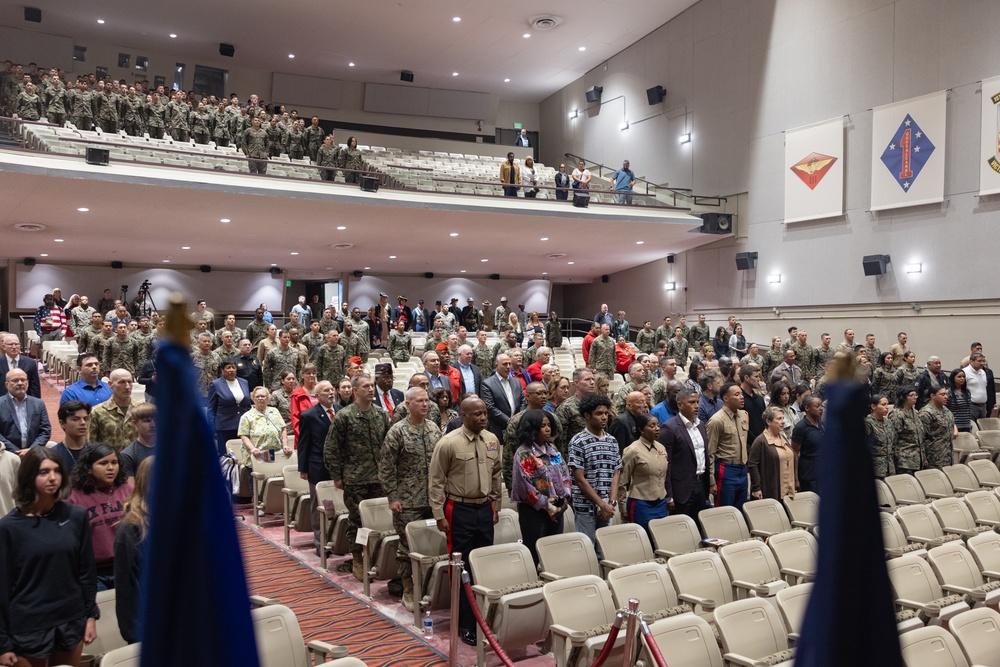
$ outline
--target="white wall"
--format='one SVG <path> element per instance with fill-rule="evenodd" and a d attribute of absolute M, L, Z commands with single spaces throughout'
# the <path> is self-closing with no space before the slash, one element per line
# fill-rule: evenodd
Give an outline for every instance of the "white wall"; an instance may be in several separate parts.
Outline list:
<path fill-rule="evenodd" d="M 389 295 L 389 304 L 396 305 L 397 296 L 402 295 L 408 297 L 408 305 L 415 306 L 420 297 L 425 300 L 425 307 L 432 310 L 436 299 L 448 304 L 453 296 L 459 298 L 459 307 L 465 307 L 470 296 L 475 299 L 477 308 L 482 308 L 483 300 L 490 300 L 494 308 L 499 306 L 501 297 L 506 296 L 512 309 L 516 309 L 518 303 L 524 303 L 526 312 L 536 310 L 541 314 L 546 312 L 550 300 L 551 282 L 544 280 L 521 281 L 508 279 L 495 280 L 472 278 L 441 278 L 427 279 L 421 276 L 376 276 L 366 275 L 360 279 L 349 277 L 345 290 L 346 298 L 352 307 L 357 306 L 363 309 L 378 302 L 380 291 Z"/>

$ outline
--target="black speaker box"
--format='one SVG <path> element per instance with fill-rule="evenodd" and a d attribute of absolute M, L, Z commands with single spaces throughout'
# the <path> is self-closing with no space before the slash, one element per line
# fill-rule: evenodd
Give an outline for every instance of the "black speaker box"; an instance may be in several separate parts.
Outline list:
<path fill-rule="evenodd" d="M 492 280 L 498 280 L 500 279 L 500 275 L 498 274 L 490 274 L 489 278 Z"/>
<path fill-rule="evenodd" d="M 279 267 L 271 267 L 269 270 L 271 275 L 279 275 L 282 273 L 282 269 Z"/>
<path fill-rule="evenodd" d="M 36 259 L 32 257 L 28 257 L 24 258 L 23 263 L 26 266 L 35 266 L 36 264 Z"/>
<path fill-rule="evenodd" d="M 223 43 L 219 43 L 219 55 L 226 57 L 234 57 L 235 51 L 234 45 Z"/>
<path fill-rule="evenodd" d="M 433 279 L 434 277 L 434 273 L 432 272 L 425 272 L 424 277 L 427 279 Z"/>
<path fill-rule="evenodd" d="M 574 195 L 573 200 L 573 206 L 580 208 L 587 208 L 589 205 L 589 196 Z"/>
<path fill-rule="evenodd" d="M 414 72 L 407 70 L 402 70 L 400 74 L 400 80 L 406 82 L 414 82 Z"/>
<path fill-rule="evenodd" d="M 736 265 L 738 270 L 749 270 L 755 268 L 758 256 L 758 252 L 741 252 L 736 254 L 736 259 L 735 257 Z"/>
<path fill-rule="evenodd" d="M 601 282 L 604 283 L 608 283 L 609 281 L 609 276 L 605 274 L 601 276 Z"/>
<path fill-rule="evenodd" d="M 869 255 L 863 257 L 863 267 L 865 276 L 882 275 L 886 273 L 887 264 L 891 261 L 889 255 Z"/>
<path fill-rule="evenodd" d="M 24 20 L 30 22 L 41 23 L 42 19 L 42 13 L 41 9 L 37 8 L 29 7 L 24 7 Z"/>
<path fill-rule="evenodd" d="M 666 89 L 662 86 L 658 85 L 646 90 L 648 104 L 651 106 L 658 104 L 663 100 L 666 94 Z"/>
<path fill-rule="evenodd" d="M 377 192 L 379 188 L 379 180 L 377 177 L 362 175 L 360 178 L 360 190 L 368 192 Z"/>
<path fill-rule="evenodd" d="M 91 165 L 106 166 L 109 164 L 109 149 L 91 147 L 87 147 L 86 152 L 86 163 Z"/>
<path fill-rule="evenodd" d="M 356 278 L 360 278 L 364 275 L 363 271 L 359 270 L 355 270 L 352 275 Z"/>
<path fill-rule="evenodd" d="M 604 88 L 599 86 L 595 86 L 586 92 L 586 99 L 588 103 L 599 102 Z"/>
<path fill-rule="evenodd" d="M 124 264 L 120 261 L 112 261 L 111 264 L 111 268 L 114 269 L 122 269 Z"/>
<path fill-rule="evenodd" d="M 212 271 L 212 267 L 209 265 L 200 265 L 199 270 L 203 273 L 209 273 Z"/>
<path fill-rule="evenodd" d="M 736 217 L 728 214 L 712 213 L 704 213 L 699 215 L 703 221 L 701 233 L 716 234 L 728 234 L 733 232 L 733 224 Z"/>

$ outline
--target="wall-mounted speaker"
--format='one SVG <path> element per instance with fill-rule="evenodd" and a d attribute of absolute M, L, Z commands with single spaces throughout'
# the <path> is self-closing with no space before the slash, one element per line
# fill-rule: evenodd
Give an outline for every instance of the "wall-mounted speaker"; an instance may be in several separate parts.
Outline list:
<path fill-rule="evenodd" d="M 119 261 L 112 261 L 111 264 L 111 268 L 114 269 L 122 269 L 123 267 L 123 262 Z"/>
<path fill-rule="evenodd" d="M 666 94 L 666 89 L 662 86 L 658 85 L 646 90 L 648 104 L 651 106 L 658 104 L 663 100 Z"/>
<path fill-rule="evenodd" d="M 402 70 L 400 73 L 400 81 L 412 83 L 414 80 L 414 72 L 407 70 Z"/>
<path fill-rule="evenodd" d="M 500 275 L 498 274 L 492 274 L 488 277 L 492 280 L 498 280 L 500 279 Z"/>
<path fill-rule="evenodd" d="M 356 278 L 360 278 L 364 275 L 363 271 L 359 270 L 355 270 L 352 275 Z"/>
<path fill-rule="evenodd" d="M 863 257 L 863 267 L 865 276 L 882 275 L 886 273 L 887 266 L 890 262 L 890 255 L 869 255 Z"/>
<path fill-rule="evenodd" d="M 675 262 L 675 255 L 671 254 L 667 256 L 667 263 L 670 264 L 674 264 Z"/>
<path fill-rule="evenodd" d="M 42 19 L 42 13 L 41 9 L 37 8 L 29 7 L 24 7 L 24 20 L 30 22 L 41 23 Z"/>
<path fill-rule="evenodd" d="M 604 283 L 608 283 L 609 281 L 609 276 L 605 274 L 601 276 L 601 282 Z"/>
<path fill-rule="evenodd" d="M 212 267 L 209 265 L 200 265 L 199 270 L 203 273 L 209 273 L 212 271 Z"/>
<path fill-rule="evenodd" d="M 701 233 L 716 234 L 731 234 L 734 230 L 735 216 L 727 214 L 713 213 L 703 213 L 698 216 L 704 221 L 700 230 Z"/>
<path fill-rule="evenodd" d="M 26 266 L 35 266 L 36 264 L 36 259 L 32 257 L 27 257 L 23 259 L 23 264 Z"/>
<path fill-rule="evenodd" d="M 425 272 L 424 277 L 427 279 L 433 279 L 434 277 L 434 273 L 432 272 Z"/>
<path fill-rule="evenodd" d="M 755 268 L 758 257 L 758 252 L 741 252 L 736 254 L 735 261 L 738 270 L 749 270 Z"/>
<path fill-rule="evenodd" d="M 219 43 L 219 55 L 226 57 L 234 57 L 235 52 L 235 48 L 233 45 L 225 43 Z"/>
<path fill-rule="evenodd" d="M 588 103 L 600 102 L 602 93 L 604 88 L 600 86 L 595 86 L 586 92 L 586 99 Z"/>
<path fill-rule="evenodd" d="M 270 267 L 269 271 L 271 275 L 275 275 L 276 276 L 281 274 L 283 270 L 279 267 Z"/>
<path fill-rule="evenodd" d="M 91 165 L 106 166 L 109 164 L 109 149 L 98 148 L 94 147 L 87 147 L 85 160 L 87 164 Z"/>

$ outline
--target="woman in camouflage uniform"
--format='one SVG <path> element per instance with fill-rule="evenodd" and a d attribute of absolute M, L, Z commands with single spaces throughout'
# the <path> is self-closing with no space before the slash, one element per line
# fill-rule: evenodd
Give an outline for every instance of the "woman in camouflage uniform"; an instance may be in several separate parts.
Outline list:
<path fill-rule="evenodd" d="M 917 377 L 920 372 L 915 365 L 915 353 L 911 351 L 907 351 L 903 356 L 904 364 L 899 367 L 900 379 L 900 385 L 911 385 L 916 386 Z"/>
<path fill-rule="evenodd" d="M 887 476 L 896 474 L 894 458 L 897 438 L 896 430 L 891 420 L 887 416 L 889 412 L 889 400 L 881 394 L 874 394 L 871 398 L 871 414 L 867 416 L 865 422 L 867 443 L 872 454 L 876 478 L 883 479 Z"/>
<path fill-rule="evenodd" d="M 339 156 L 341 169 L 354 171 L 345 171 L 345 183 L 359 183 L 361 174 L 359 172 L 365 168 L 361 152 L 357 147 L 357 139 L 353 136 L 348 139 L 347 146 L 340 150 Z"/>
<path fill-rule="evenodd" d="M 889 418 L 896 431 L 897 437 L 894 459 L 896 474 L 911 474 L 921 469 L 924 461 L 923 427 L 915 407 L 918 394 L 914 386 L 901 388 L 896 404 L 896 409 L 891 412 Z"/>
<path fill-rule="evenodd" d="M 280 386 L 270 396 L 266 405 L 277 408 L 285 424 L 291 423 L 291 394 L 296 387 L 297 381 L 294 371 L 287 371 L 280 379 Z"/>
<path fill-rule="evenodd" d="M 395 364 L 408 362 L 413 352 L 413 346 L 411 336 L 406 330 L 406 320 L 400 319 L 396 324 L 396 329 L 390 332 L 387 345 L 387 350 L 391 358 Z"/>
<path fill-rule="evenodd" d="M 893 366 L 893 356 L 891 352 L 885 352 L 879 358 L 879 365 L 872 371 L 871 391 L 886 396 L 890 402 L 896 401 L 897 396 L 897 392 L 900 386 L 900 370 Z"/>

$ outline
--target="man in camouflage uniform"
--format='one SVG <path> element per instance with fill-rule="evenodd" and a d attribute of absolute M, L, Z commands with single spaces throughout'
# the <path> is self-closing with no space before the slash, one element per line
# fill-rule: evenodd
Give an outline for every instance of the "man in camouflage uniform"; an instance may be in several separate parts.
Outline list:
<path fill-rule="evenodd" d="M 269 156 L 268 139 L 266 131 L 260 127 L 260 118 L 254 117 L 251 121 L 251 126 L 245 130 L 242 136 L 242 148 L 244 153 L 249 160 L 249 174 L 266 174 L 267 160 Z"/>
<path fill-rule="evenodd" d="M 477 345 L 473 347 L 473 364 L 479 368 L 483 377 L 487 377 L 493 373 L 494 363 L 493 365 L 494 354 L 493 349 L 486 345 L 487 334 L 483 329 L 477 332 Z"/>
<path fill-rule="evenodd" d="M 192 353 L 192 362 L 197 370 L 197 385 L 202 396 L 207 398 L 211 383 L 219 377 L 220 365 L 219 358 L 211 351 L 212 335 L 207 332 L 200 334 L 197 343 L 197 351 Z"/>
<path fill-rule="evenodd" d="M 652 329 L 650 321 L 645 321 L 641 330 L 637 333 L 636 340 L 636 346 L 640 352 L 648 354 L 653 354 L 656 348 L 656 338 L 657 332 Z"/>
<path fill-rule="evenodd" d="M 748 353 L 738 360 L 741 366 L 751 363 L 755 364 L 763 369 L 764 357 L 759 352 L 759 346 L 755 343 L 751 343 L 748 347 Z"/>
<path fill-rule="evenodd" d="M 812 346 L 807 344 L 807 332 L 803 330 L 798 330 L 796 334 L 796 342 L 789 347 L 795 354 L 796 363 L 802 370 L 804 381 L 808 382 L 816 376 L 816 372 L 814 364 L 814 350 Z"/>
<path fill-rule="evenodd" d="M 880 349 L 875 346 L 875 338 L 874 334 L 867 334 L 866 337 L 864 351 L 869 360 L 870 366 L 874 368 L 878 365 L 881 354 Z M 898 366 L 894 360 L 894 365 Z"/>
<path fill-rule="evenodd" d="M 610 378 L 614 376 L 616 364 L 615 341 L 610 336 L 610 325 L 601 325 L 601 333 L 599 337 L 595 338 L 590 348 L 589 361 L 588 366 L 596 372 L 603 372 Z"/>
<path fill-rule="evenodd" d="M 138 328 L 130 334 L 138 348 L 138 353 L 139 357 L 138 362 L 140 369 L 144 362 L 148 359 L 151 354 L 151 345 L 154 340 L 155 334 L 151 328 L 150 317 L 143 316 L 138 319 Z"/>
<path fill-rule="evenodd" d="M 297 351 L 302 357 L 302 361 L 303 365 L 309 361 L 310 355 L 308 348 L 300 341 L 301 328 L 297 325 L 293 325 L 288 331 L 290 340 L 289 346 Z"/>
<path fill-rule="evenodd" d="M 255 312 L 255 318 L 248 326 L 245 335 L 250 340 L 252 348 L 256 346 L 260 340 L 266 337 L 268 328 L 270 325 L 264 318 L 264 310 L 259 308 Z"/>
<path fill-rule="evenodd" d="M 102 335 L 103 329 L 103 315 L 95 310 L 90 316 L 90 322 L 89 326 L 84 327 L 76 333 L 78 350 L 82 353 L 85 352 L 93 354 L 92 348 L 94 339 L 98 336 Z"/>
<path fill-rule="evenodd" d="M 385 493 L 379 480 L 379 459 L 384 440 L 389 428 L 387 412 L 373 403 L 374 395 L 374 383 L 368 374 L 362 373 L 355 376 L 352 382 L 354 393 L 354 402 L 342 409 L 337 415 L 328 433 L 324 448 L 324 461 L 332 479 L 337 487 L 343 489 L 345 502 L 348 512 L 347 540 L 350 545 L 353 558 L 352 571 L 357 580 L 363 580 L 362 548 L 354 541 L 361 524 L 359 502 L 365 499 L 384 497 Z"/>
<path fill-rule="evenodd" d="M 302 367 L 304 365 L 301 353 L 290 345 L 291 340 L 289 331 L 281 331 L 278 340 L 278 346 L 270 350 L 267 354 L 262 365 L 265 386 L 274 391 L 280 387 L 280 378 L 289 372 L 294 372 L 297 380 L 300 376 Z"/>
<path fill-rule="evenodd" d="M 311 124 L 304 132 L 304 140 L 309 157 L 313 163 L 317 163 L 318 153 L 324 141 L 325 131 L 319 126 L 319 120 L 317 116 L 313 116 L 311 120 Z"/>
<path fill-rule="evenodd" d="M 676 360 L 678 365 L 682 368 L 686 365 L 689 353 L 689 342 L 684 338 L 682 328 L 678 326 L 674 328 L 674 337 L 668 340 L 665 355 L 671 356 Z M 590 354 L 593 355 L 593 347 Z"/>
<path fill-rule="evenodd" d="M 413 344 L 410 334 L 405 330 L 406 324 L 405 320 L 401 319 L 396 323 L 395 331 L 390 332 L 387 345 L 387 351 L 393 362 L 397 364 L 408 362 L 413 353 Z"/>
<path fill-rule="evenodd" d="M 344 324 L 344 332 L 339 337 L 339 345 L 343 347 L 347 358 L 356 357 L 360 358 L 359 349 L 361 342 L 357 334 L 354 333 L 354 324 L 353 320 L 349 319 Z"/>
<path fill-rule="evenodd" d="M 136 439 L 136 426 L 126 419 L 132 402 L 131 397 L 133 381 L 131 373 L 123 369 L 116 369 L 111 372 L 108 383 L 112 391 L 112 397 L 94 407 L 91 413 L 87 440 L 93 444 L 105 443 L 120 452 Z"/>
<path fill-rule="evenodd" d="M 69 311 L 69 326 L 74 335 L 78 338 L 91 322 L 92 316 L 96 313 L 96 309 L 89 305 L 89 298 L 85 295 L 80 297 L 80 304 Z M 83 349 L 83 346 L 78 349 Z"/>
<path fill-rule="evenodd" d="M 924 468 L 935 468 L 940 469 L 953 464 L 953 439 L 958 434 L 953 415 L 946 405 L 948 398 L 948 390 L 942 387 L 930 395 L 930 402 L 918 412 L 923 429 L 924 437 L 924 453 L 925 461 Z"/>
<path fill-rule="evenodd" d="M 894 425 L 887 417 L 889 410 L 889 403 L 887 398 L 879 394 L 872 396 L 871 413 L 865 418 L 866 435 L 867 443 L 872 454 L 876 478 L 883 479 L 887 476 L 896 474 L 894 458 L 897 436 Z"/>
<path fill-rule="evenodd" d="M 321 333 L 319 320 L 313 319 L 309 325 L 309 332 L 300 339 L 307 349 L 309 359 L 315 358 L 316 351 L 324 342 L 324 335 Z"/>
<path fill-rule="evenodd" d="M 281 155 L 283 149 L 284 139 L 284 133 L 282 127 L 279 125 L 277 116 L 272 116 L 268 124 L 264 129 L 267 137 L 269 155 L 272 157 L 277 157 Z"/>
<path fill-rule="evenodd" d="M 427 375 L 423 373 L 417 373 L 412 376 L 408 382 L 408 390 L 417 387 L 429 392 L 430 384 Z M 410 412 L 405 401 L 394 409 L 390 425 L 395 425 L 407 417 Z M 436 424 L 440 424 L 441 420 L 441 413 L 439 407 L 431 400 L 426 419 Z"/>
<path fill-rule="evenodd" d="M 495 366 L 495 360 L 501 354 L 508 353 L 510 349 L 519 347 L 517 342 L 516 333 L 510 325 L 502 325 L 503 337 L 492 347 L 493 356 L 492 360 L 493 365 L 488 373 L 491 375 Z M 489 376 L 485 373 L 484 378 Z"/>
<path fill-rule="evenodd" d="M 580 413 L 580 400 L 585 396 L 595 392 L 594 372 L 590 368 L 578 367 L 573 372 L 573 382 L 576 392 L 557 407 L 555 415 L 559 422 L 559 432 L 556 444 L 560 452 L 564 458 L 568 456 L 568 445 L 571 439 L 587 427 L 586 421 Z"/>
<path fill-rule="evenodd" d="M 198 349 L 198 341 L 202 333 L 208 333 L 208 322 L 203 320 L 199 320 L 195 322 L 194 328 L 190 333 L 190 346 L 193 352 Z"/>
<path fill-rule="evenodd" d="M 698 323 L 692 326 L 690 329 L 688 337 L 690 345 L 697 350 L 710 341 L 712 337 L 704 315 L 698 315 Z"/>
<path fill-rule="evenodd" d="M 647 375 L 645 366 L 640 362 L 632 362 L 628 369 L 629 379 L 616 393 L 612 401 L 614 408 L 618 414 L 623 414 L 625 410 L 626 398 L 630 392 L 641 392 L 643 388 L 647 386 Z"/>
<path fill-rule="evenodd" d="M 673 336 L 674 329 L 671 325 L 671 319 L 669 316 L 665 316 L 661 325 L 657 327 L 654 333 L 654 340 L 653 344 L 655 349 L 656 345 L 661 341 L 669 341 Z"/>
<path fill-rule="evenodd" d="M 831 336 L 828 332 L 821 334 L 821 345 L 814 350 L 814 356 L 815 370 L 817 379 L 822 379 L 825 375 L 827 362 L 832 359 L 835 351 L 831 346 Z"/>
<path fill-rule="evenodd" d="M 235 344 L 232 332 L 224 329 L 220 335 L 221 339 L 221 345 L 212 351 L 216 357 L 220 365 L 221 370 L 221 365 L 224 360 L 230 359 L 240 356 L 239 347 Z"/>
<path fill-rule="evenodd" d="M 333 316 L 333 311 L 330 307 L 323 310 L 322 318 L 319 321 L 320 329 L 320 333 L 325 337 L 328 332 L 332 330 L 340 331 L 341 325 Z"/>
<path fill-rule="evenodd" d="M 133 338 L 128 334 L 127 325 L 123 322 L 118 322 L 116 336 L 112 337 L 105 348 L 102 362 L 104 369 L 125 369 L 134 377 L 137 373 L 139 366 L 139 353 L 138 346 Z"/>
<path fill-rule="evenodd" d="M 548 400 L 549 393 L 545 385 L 541 382 L 529 382 L 524 391 L 526 402 L 524 408 L 510 417 L 503 434 L 502 445 L 502 474 L 509 494 L 513 487 L 512 483 L 513 457 L 520 444 L 517 435 L 519 423 L 527 410 L 542 410 Z"/>
<path fill-rule="evenodd" d="M 405 526 L 412 521 L 432 519 L 433 515 L 428 496 L 429 465 L 435 446 L 442 433 L 437 424 L 426 419 L 430 402 L 426 390 L 414 386 L 406 391 L 406 405 L 410 408 L 407 418 L 394 424 L 388 431 L 384 440 L 379 463 L 378 478 L 393 513 L 393 525 L 399 538 L 397 549 L 397 564 L 403 587 L 402 605 L 410 612 L 414 610 L 412 567 L 409 556 L 410 551 Z"/>
<path fill-rule="evenodd" d="M 229 331 L 232 335 L 232 340 L 235 345 L 247 335 L 234 323 L 236 322 L 235 315 L 231 314 L 226 314 L 224 321 L 224 326 L 217 331 L 216 334 L 214 346 L 219 348 L 222 344 L 222 333 Z"/>
<path fill-rule="evenodd" d="M 184 93 L 178 90 L 173 97 L 167 104 L 167 109 L 166 113 L 167 121 L 167 125 L 171 131 L 171 135 L 175 141 L 184 142 L 188 141 L 189 130 L 188 117 L 190 112 L 190 108 L 183 98 Z"/>
<path fill-rule="evenodd" d="M 68 98 L 70 102 L 71 115 L 73 123 L 80 130 L 88 131 L 92 130 L 96 104 L 94 97 L 94 92 L 88 89 L 86 83 L 82 81 L 77 81 L 76 88 Z"/>
<path fill-rule="evenodd" d="M 363 363 L 367 363 L 371 349 L 371 331 L 369 325 L 361 316 L 361 312 L 359 308 L 355 307 L 352 311 L 351 321 L 354 333 L 357 338 L 357 356 L 361 357 Z"/>
<path fill-rule="evenodd" d="M 104 359 L 105 351 L 110 341 L 114 336 L 114 330 L 111 320 L 103 320 L 101 333 L 88 338 L 88 347 L 87 351 L 102 360 Z"/>
<path fill-rule="evenodd" d="M 317 348 L 314 358 L 318 379 L 328 381 L 336 385 L 344 374 L 348 357 L 346 348 L 339 344 L 340 334 L 335 330 L 331 330 L 325 336 L 324 343 Z"/>

